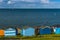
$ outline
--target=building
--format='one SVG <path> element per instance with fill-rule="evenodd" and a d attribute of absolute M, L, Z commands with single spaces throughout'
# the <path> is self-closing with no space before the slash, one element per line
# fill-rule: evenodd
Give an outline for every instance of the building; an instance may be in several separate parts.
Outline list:
<path fill-rule="evenodd" d="M 60 34 L 60 24 L 56 24 L 52 26 L 54 34 L 55 33 L 56 34 Z"/>
<path fill-rule="evenodd" d="M 35 34 L 35 29 L 31 27 L 29 27 L 25 29 L 23 28 L 21 32 L 21 35 L 26 36 L 34 36 Z"/>
<path fill-rule="evenodd" d="M 16 28 L 16 35 L 20 35 L 21 33 L 21 29 L 20 28 Z"/>
<path fill-rule="evenodd" d="M 34 27 L 35 29 L 35 34 L 36 36 L 40 34 L 39 33 L 40 26 L 36 26 Z"/>
<path fill-rule="evenodd" d="M 51 28 L 48 26 L 44 27 L 46 26 L 43 27 L 39 29 L 39 34 L 51 34 Z"/>
<path fill-rule="evenodd" d="M 60 28 L 54 28 L 54 33 L 56 34 L 60 34 Z"/>
<path fill-rule="evenodd" d="M 0 29 L 0 36 L 4 36 L 4 30 Z"/>
<path fill-rule="evenodd" d="M 5 30 L 4 33 L 5 36 L 16 36 L 16 30 L 12 28 L 9 28 Z"/>

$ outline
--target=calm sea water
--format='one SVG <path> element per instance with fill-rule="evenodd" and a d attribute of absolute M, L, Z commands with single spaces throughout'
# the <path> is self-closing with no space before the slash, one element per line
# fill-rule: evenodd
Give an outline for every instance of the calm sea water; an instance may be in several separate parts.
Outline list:
<path fill-rule="evenodd" d="M 0 9 L 0 24 L 3 25 L 47 25 L 60 24 L 60 9 L 24 9 L 26 10 L 22 9 Z"/>

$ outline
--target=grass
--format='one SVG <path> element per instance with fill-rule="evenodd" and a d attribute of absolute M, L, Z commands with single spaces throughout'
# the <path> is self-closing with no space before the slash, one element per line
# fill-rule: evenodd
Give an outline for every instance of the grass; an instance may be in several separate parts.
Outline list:
<path fill-rule="evenodd" d="M 7 37 L 0 37 L 1 38 L 10 38 L 13 39 L 11 38 L 16 38 L 24 40 L 60 40 L 60 34 L 52 34 L 46 35 L 48 34 L 44 35 L 41 35 L 28 37 L 23 36 L 19 36 Z"/>

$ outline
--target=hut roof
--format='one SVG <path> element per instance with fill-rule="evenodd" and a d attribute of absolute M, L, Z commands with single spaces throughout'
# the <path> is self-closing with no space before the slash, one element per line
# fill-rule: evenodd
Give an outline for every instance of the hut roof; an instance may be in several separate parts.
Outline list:
<path fill-rule="evenodd" d="M 32 28 L 34 27 L 28 26 L 23 26 L 22 29 Z"/>
<path fill-rule="evenodd" d="M 7 28 L 9 29 L 5 29 L 8 30 L 16 30 L 13 28 Z"/>
<path fill-rule="evenodd" d="M 44 29 L 45 28 L 50 28 L 50 26 L 41 26 L 40 28 Z"/>

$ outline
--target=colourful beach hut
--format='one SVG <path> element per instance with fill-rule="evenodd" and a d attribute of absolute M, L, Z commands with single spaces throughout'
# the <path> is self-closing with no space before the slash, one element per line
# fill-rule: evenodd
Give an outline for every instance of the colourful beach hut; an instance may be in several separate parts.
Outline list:
<path fill-rule="evenodd" d="M 5 36 L 16 36 L 16 30 L 12 28 L 9 28 L 5 30 L 4 33 Z"/>
<path fill-rule="evenodd" d="M 22 28 L 21 35 L 26 36 L 34 36 L 35 34 L 35 29 L 31 27 L 27 27 L 29 28 L 23 29 Z"/>
<path fill-rule="evenodd" d="M 21 29 L 20 28 L 16 28 L 16 35 L 20 35 L 21 33 Z"/>
<path fill-rule="evenodd" d="M 56 34 L 60 34 L 60 28 L 54 28 L 54 33 Z"/>
<path fill-rule="evenodd" d="M 4 30 L 0 29 L 0 36 L 4 36 Z"/>
<path fill-rule="evenodd" d="M 51 28 L 48 26 L 44 27 L 39 29 L 39 34 L 51 34 Z"/>
<path fill-rule="evenodd" d="M 36 26 L 34 27 L 35 29 L 35 34 L 36 36 L 40 34 L 39 33 L 40 26 Z"/>
<path fill-rule="evenodd" d="M 52 29 L 53 27 L 53 32 L 56 34 L 60 34 L 60 24 L 55 24 L 57 25 L 53 25 L 53 26 Z"/>

